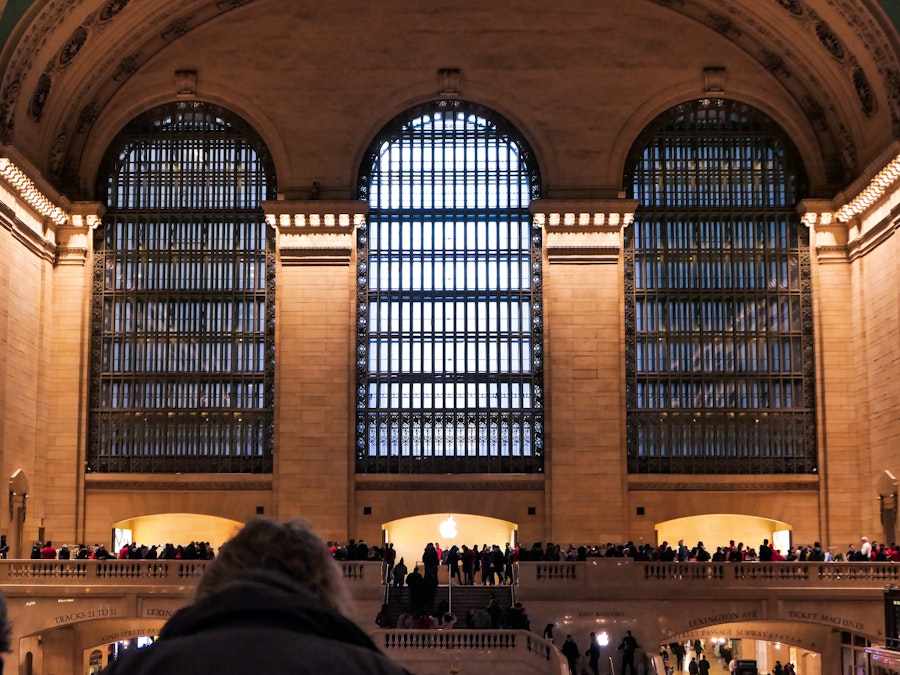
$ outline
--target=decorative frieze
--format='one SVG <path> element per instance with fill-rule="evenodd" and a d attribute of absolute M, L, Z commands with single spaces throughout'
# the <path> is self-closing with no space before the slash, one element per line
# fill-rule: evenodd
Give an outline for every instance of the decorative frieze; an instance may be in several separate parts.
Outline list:
<path fill-rule="evenodd" d="M 278 248 L 282 265 L 349 265 L 353 249 L 353 238 L 357 226 L 364 223 L 368 210 L 368 203 L 359 200 L 345 201 L 288 201 L 280 200 L 262 202 L 267 223 L 275 228 Z"/>
<path fill-rule="evenodd" d="M 42 217 L 59 225 L 63 225 L 68 221 L 67 213 L 61 208 L 52 202 L 20 168 L 7 157 L 0 157 L 0 177 L 14 190 L 18 197 L 36 213 Z"/>
<path fill-rule="evenodd" d="M 835 216 L 838 221 L 846 223 L 855 217 L 865 212 L 882 199 L 897 182 L 900 177 L 900 154 L 898 154 L 880 171 L 874 176 L 863 190 L 846 204 L 837 209 Z"/>
<path fill-rule="evenodd" d="M 819 200 L 804 200 L 798 207 L 803 223 L 810 227 L 812 234 L 811 239 L 819 264 L 844 263 L 866 254 L 895 232 L 900 222 L 900 154 L 897 154 L 854 195 L 848 199 L 840 194 L 837 201 Z"/>
<path fill-rule="evenodd" d="M 610 199 L 606 200 L 564 201 L 538 200 L 531 203 L 531 211 L 536 223 L 544 229 L 547 258 L 550 263 L 575 264 L 589 264 L 618 263 L 623 243 L 623 228 L 632 222 L 638 201 L 626 199 Z"/>

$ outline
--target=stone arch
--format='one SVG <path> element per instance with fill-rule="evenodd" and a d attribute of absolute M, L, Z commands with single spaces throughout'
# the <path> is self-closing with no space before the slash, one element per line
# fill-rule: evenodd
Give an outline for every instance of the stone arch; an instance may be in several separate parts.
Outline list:
<path fill-rule="evenodd" d="M 217 516 L 193 513 L 156 513 L 127 518 L 111 523 L 113 530 L 122 534 L 130 533 L 127 543 L 145 544 L 149 546 L 169 543 L 186 545 L 192 541 L 208 541 L 215 551 L 243 526 L 243 522 Z"/>
<path fill-rule="evenodd" d="M 791 544 L 791 524 L 765 517 L 734 513 L 713 513 L 693 516 L 680 517 L 657 523 L 656 527 L 658 543 L 666 540 L 674 548 L 679 539 L 683 539 L 686 546 L 690 548 L 702 540 L 708 552 L 714 553 L 717 546 L 727 544 L 732 538 L 736 542 L 741 541 L 748 547 L 757 548 L 765 537 L 771 542 L 786 541 L 787 545 Z"/>
<path fill-rule="evenodd" d="M 385 543 L 393 543 L 397 553 L 397 560 L 403 557 L 408 568 L 412 570 L 414 565 L 421 560 L 423 550 L 427 542 L 439 542 L 444 549 L 454 545 L 480 546 L 498 544 L 502 547 L 507 542 L 515 544 L 518 531 L 518 523 L 476 514 L 442 512 L 410 516 L 383 523 L 382 528 Z"/>

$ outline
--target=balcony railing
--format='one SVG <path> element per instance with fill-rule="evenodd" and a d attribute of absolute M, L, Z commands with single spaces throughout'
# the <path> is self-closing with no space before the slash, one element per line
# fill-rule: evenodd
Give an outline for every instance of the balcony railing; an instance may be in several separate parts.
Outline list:
<path fill-rule="evenodd" d="M 704 563 L 692 562 L 676 563 L 638 562 L 620 558 L 599 558 L 581 562 L 524 562 L 519 564 L 517 579 L 520 587 L 591 587 L 602 585 L 614 587 L 639 584 L 658 590 L 660 583 L 665 583 L 669 591 L 678 586 L 725 586 L 751 588 L 762 588 L 790 586 L 809 589 L 844 588 L 880 588 L 887 584 L 900 583 L 900 564 L 889 562 L 864 563 L 860 562 L 796 562 Z"/>
<path fill-rule="evenodd" d="M 518 564 L 517 579 L 519 587 L 540 587 L 571 588 L 585 586 L 630 586 L 643 583 L 653 590 L 661 583 L 684 585 L 756 587 L 761 588 L 786 585 L 807 588 L 880 588 L 888 584 L 900 584 L 900 564 L 889 562 L 832 562 L 672 563 L 638 562 L 620 558 L 597 558 L 582 562 L 523 562 Z M 104 561 L 64 560 L 0 560 L 0 584 L 63 583 L 81 581 L 87 584 L 122 585 L 146 584 L 153 585 L 182 584 L 199 580 L 208 562 L 195 560 L 108 560 Z M 340 561 L 344 579 L 353 587 L 376 587 L 382 584 L 382 564 L 377 562 Z"/>
<path fill-rule="evenodd" d="M 517 672 L 534 672 L 567 675 L 569 671 L 565 661 L 558 650 L 549 642 L 528 631 L 520 630 L 470 630 L 466 629 L 436 630 L 395 629 L 391 630 L 377 630 L 371 633 L 377 645 L 394 660 L 414 670 L 417 662 L 427 662 L 431 667 L 440 661 L 446 661 L 448 669 L 441 672 L 451 672 L 450 668 L 458 662 L 471 663 L 473 659 L 490 664 L 494 672 L 501 668 L 499 664 L 508 663 L 517 667 Z"/>

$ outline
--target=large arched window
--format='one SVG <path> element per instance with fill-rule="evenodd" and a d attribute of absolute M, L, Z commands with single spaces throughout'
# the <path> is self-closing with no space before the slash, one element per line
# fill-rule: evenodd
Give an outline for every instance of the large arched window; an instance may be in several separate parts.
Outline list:
<path fill-rule="evenodd" d="M 356 457 L 358 472 L 405 473 L 483 473 L 540 472 L 543 468 L 543 418 L 541 272 L 541 234 L 529 215 L 529 201 L 539 196 L 539 178 L 531 152 L 523 139 L 496 113 L 459 101 L 438 101 L 407 112 L 390 123 L 369 148 L 360 175 L 360 197 L 371 205 L 367 224 L 359 230 Z"/>
<path fill-rule="evenodd" d="M 272 471 L 274 366 L 274 240 L 265 223 L 259 202 L 275 196 L 274 173 L 265 145 L 245 123 L 226 111 L 199 102 L 182 102 L 155 108 L 131 122 L 111 145 L 99 175 L 98 191 L 107 201 L 107 213 L 95 236 L 88 469 L 99 472 L 268 472 Z"/>
<path fill-rule="evenodd" d="M 792 143 L 771 119 L 751 107 L 733 101 L 706 99 L 677 106 L 656 119 L 636 143 L 628 162 L 625 183 L 639 203 L 633 224 L 626 229 L 625 265 L 626 311 L 627 440 L 630 473 L 715 473 L 760 474 L 810 473 L 816 470 L 815 404 L 808 234 L 795 209 L 804 194 L 805 173 Z"/>

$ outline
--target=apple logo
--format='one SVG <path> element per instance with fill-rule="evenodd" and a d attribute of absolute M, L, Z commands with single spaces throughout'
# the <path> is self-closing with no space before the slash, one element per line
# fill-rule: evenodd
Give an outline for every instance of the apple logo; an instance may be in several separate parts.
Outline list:
<path fill-rule="evenodd" d="M 454 539 L 457 535 L 457 525 L 452 516 L 448 516 L 447 520 L 441 522 L 439 526 L 439 530 L 441 538 L 446 539 Z"/>

